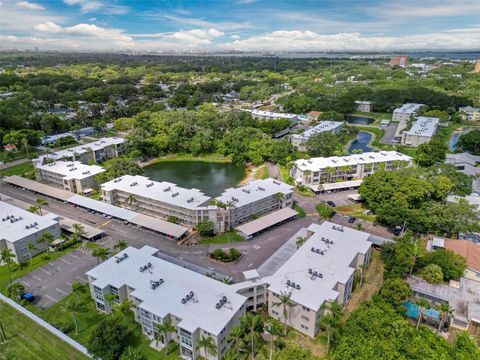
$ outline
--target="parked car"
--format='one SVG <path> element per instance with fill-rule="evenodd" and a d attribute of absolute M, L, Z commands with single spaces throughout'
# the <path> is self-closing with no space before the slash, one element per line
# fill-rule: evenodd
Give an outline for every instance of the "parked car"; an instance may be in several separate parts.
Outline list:
<path fill-rule="evenodd" d="M 329 205 L 331 207 L 336 207 L 336 204 L 332 201 L 327 201 L 327 205 Z"/>
<path fill-rule="evenodd" d="M 35 296 L 31 293 L 27 292 L 29 293 L 24 293 L 21 295 L 21 299 L 24 300 L 25 300 L 29 302 L 34 302 L 35 300 Z"/>
<path fill-rule="evenodd" d="M 393 231 L 394 235 L 396 236 L 400 235 L 402 231 L 402 227 L 400 226 L 396 226 Z"/>
<path fill-rule="evenodd" d="M 356 220 L 356 218 L 352 216 L 350 218 L 349 216 L 348 223 L 353 224 Z"/>

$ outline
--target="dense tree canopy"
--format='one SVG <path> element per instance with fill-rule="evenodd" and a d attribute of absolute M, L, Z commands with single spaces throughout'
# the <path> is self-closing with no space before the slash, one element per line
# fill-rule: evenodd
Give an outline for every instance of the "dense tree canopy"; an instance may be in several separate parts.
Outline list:
<path fill-rule="evenodd" d="M 468 152 L 474 155 L 480 155 L 480 130 L 473 130 L 463 135 L 461 135 L 456 145 L 456 150 Z"/>

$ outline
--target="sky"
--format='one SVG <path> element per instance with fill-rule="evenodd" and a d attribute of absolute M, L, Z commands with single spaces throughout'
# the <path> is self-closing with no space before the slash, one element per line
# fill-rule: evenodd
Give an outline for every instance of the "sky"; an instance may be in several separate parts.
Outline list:
<path fill-rule="evenodd" d="M 95 51 L 135 50 L 156 51 L 216 51 L 220 50 L 259 51 L 372 51 L 413 50 L 480 50 L 480 0 L 287 0 L 198 0 L 190 1 L 146 0 L 44 0 L 26 1 L 0 0 L 0 47 L 4 49 L 21 49 Z"/>

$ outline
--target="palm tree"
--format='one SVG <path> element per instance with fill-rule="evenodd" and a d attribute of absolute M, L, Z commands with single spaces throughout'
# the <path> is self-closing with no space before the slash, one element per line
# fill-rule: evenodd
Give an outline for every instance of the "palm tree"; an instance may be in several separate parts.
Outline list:
<path fill-rule="evenodd" d="M 298 238 L 297 236 L 296 244 L 298 250 L 305 242 L 306 242 L 307 238 L 303 236 L 299 236 Z"/>
<path fill-rule="evenodd" d="M 250 346 L 251 356 L 252 360 L 256 359 L 255 358 L 255 349 L 254 344 L 255 340 L 259 338 L 259 334 L 263 333 L 264 327 L 264 323 L 262 318 L 258 315 L 254 315 L 251 313 L 247 313 L 241 320 L 241 324 L 247 337 L 248 342 L 250 342 Z"/>
<path fill-rule="evenodd" d="M 366 266 L 367 265 L 363 264 L 359 266 L 357 270 L 360 272 L 360 287 L 361 287 L 363 283 L 364 275 Z"/>
<path fill-rule="evenodd" d="M 84 232 L 84 228 L 82 224 L 78 223 L 76 223 L 72 225 L 73 229 L 74 230 L 72 235 L 71 238 L 73 238 L 75 242 L 78 242 L 81 238 L 82 237 Z"/>
<path fill-rule="evenodd" d="M 75 297 L 70 299 L 66 302 L 64 306 L 64 310 L 70 313 L 71 313 L 74 322 L 75 328 L 75 334 L 78 335 L 78 325 L 76 317 L 76 314 L 79 309 L 80 302 L 79 304 L 79 302 Z"/>
<path fill-rule="evenodd" d="M 228 219 L 229 227 L 230 229 L 231 225 L 231 210 L 235 208 L 235 206 L 234 202 L 230 200 L 231 201 L 228 201 L 224 204 L 225 208 L 228 212 L 228 216 L 229 220 Z M 230 237 L 228 237 L 228 243 L 230 243 Z"/>
<path fill-rule="evenodd" d="M 15 256 L 11 251 L 10 249 L 5 249 L 1 251 L 0 255 L 0 259 L 1 261 L 6 263 L 8 268 L 9 272 L 11 271 L 10 265 L 13 261 L 13 259 Z"/>
<path fill-rule="evenodd" d="M 21 300 L 21 296 L 24 291 L 25 291 L 25 287 L 20 283 L 19 282 L 15 282 L 9 284 L 6 289 L 7 296 L 13 299 L 17 302 Z"/>
<path fill-rule="evenodd" d="M 26 210 L 32 213 L 39 214 L 40 212 L 40 208 L 38 206 L 34 205 L 31 206 Z"/>
<path fill-rule="evenodd" d="M 129 313 L 134 305 L 132 301 L 133 300 L 127 299 L 120 303 L 115 303 L 112 309 L 114 317 L 120 320 L 123 320 Z M 106 296 L 110 299 L 108 301 L 111 303 L 115 301 L 113 300 L 118 298 L 117 295 L 113 294 L 109 294 Z"/>
<path fill-rule="evenodd" d="M 234 282 L 233 281 L 231 277 L 224 277 L 222 280 L 223 283 L 229 285 L 230 285 Z"/>
<path fill-rule="evenodd" d="M 80 302 L 80 295 L 81 293 L 85 293 L 85 288 L 82 283 L 74 282 L 71 284 L 73 294 L 75 294 L 77 298 L 78 302 Z"/>
<path fill-rule="evenodd" d="M 127 248 L 128 247 L 128 243 L 124 240 L 119 240 L 115 246 L 114 245 L 114 249 L 119 249 L 117 250 L 121 251 Z"/>
<path fill-rule="evenodd" d="M 415 301 L 415 303 L 419 309 L 418 319 L 417 322 L 416 327 L 418 330 L 418 328 L 423 317 L 424 312 L 430 305 L 428 301 L 422 298 L 420 298 Z"/>
<path fill-rule="evenodd" d="M 453 315 L 454 310 L 448 303 L 444 303 L 437 307 L 437 310 L 441 311 L 440 312 L 440 320 L 439 325 L 436 332 L 438 334 L 443 326 L 446 320 Z"/>
<path fill-rule="evenodd" d="M 54 239 L 53 234 L 47 231 L 43 233 L 41 237 L 38 241 L 38 243 L 46 243 L 50 244 L 53 240 Z"/>
<path fill-rule="evenodd" d="M 341 324 L 341 320 L 343 316 L 344 311 L 343 306 L 336 301 L 332 302 L 326 303 L 321 307 L 324 309 L 326 315 L 321 318 L 319 324 L 321 328 L 327 331 L 327 354 L 330 350 L 330 345 L 333 338 L 334 333 L 337 331 Z"/>
<path fill-rule="evenodd" d="M 42 211 L 42 207 L 44 206 L 48 206 L 48 202 L 45 199 L 41 198 L 37 198 L 35 202 L 40 214 L 40 216 L 43 216 Z"/>
<path fill-rule="evenodd" d="M 137 202 L 137 201 L 136 197 L 132 194 L 130 194 L 126 199 L 126 203 L 133 211 L 134 207 L 133 205 Z"/>
<path fill-rule="evenodd" d="M 285 199 L 285 194 L 284 194 L 280 192 L 279 192 L 275 194 L 275 196 L 276 200 L 279 202 L 279 206 Z"/>
<path fill-rule="evenodd" d="M 93 257 L 97 258 L 97 264 L 99 264 L 101 259 L 103 261 L 104 261 L 108 258 L 110 254 L 109 250 L 102 247 L 97 247 L 97 248 L 93 250 L 92 255 Z"/>
<path fill-rule="evenodd" d="M 204 350 L 204 358 L 207 358 L 207 352 L 214 356 L 218 355 L 217 354 L 217 346 L 216 346 L 212 337 L 206 337 L 202 336 L 202 337 L 198 342 L 197 347 L 197 351 L 203 348 Z"/>
<path fill-rule="evenodd" d="M 174 327 L 170 318 L 164 318 L 163 322 L 156 325 L 157 334 L 156 339 L 157 344 L 156 344 L 158 347 L 158 343 L 159 339 L 163 339 L 162 344 L 163 342 L 165 346 L 168 343 L 167 338 L 169 333 L 172 333 L 176 331 L 176 328 Z"/>
<path fill-rule="evenodd" d="M 21 140 L 23 146 L 24 146 L 26 152 L 27 158 L 29 158 L 28 145 L 28 139 L 26 138 L 22 138 L 22 142 Z"/>
<path fill-rule="evenodd" d="M 29 258 L 31 264 L 32 256 L 31 252 L 38 249 L 37 248 L 34 243 L 29 243 L 27 246 L 28 250 Z"/>
<path fill-rule="evenodd" d="M 269 360 L 272 360 L 273 354 L 273 344 L 276 336 L 282 335 L 281 334 L 281 329 L 280 327 L 277 323 L 271 322 L 268 331 L 271 337 L 270 343 L 269 356 Z"/>
<path fill-rule="evenodd" d="M 275 303 L 271 304 L 274 306 L 281 306 L 283 311 L 284 323 L 284 335 L 288 334 L 287 333 L 287 324 L 289 312 L 291 307 L 295 306 L 295 305 L 291 300 L 291 298 L 292 292 L 287 293 L 282 291 L 279 296 L 279 301 Z"/>
<path fill-rule="evenodd" d="M 239 345 L 242 339 L 245 336 L 245 332 L 243 328 L 239 326 L 234 326 L 231 330 L 228 338 L 227 341 L 234 346 L 236 351 L 235 351 L 238 355 Z"/>

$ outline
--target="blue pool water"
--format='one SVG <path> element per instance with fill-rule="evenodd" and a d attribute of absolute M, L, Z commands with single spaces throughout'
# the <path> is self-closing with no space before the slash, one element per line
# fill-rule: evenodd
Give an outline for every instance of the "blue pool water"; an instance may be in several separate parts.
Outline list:
<path fill-rule="evenodd" d="M 371 151 L 372 149 L 369 145 L 370 142 L 372 138 L 372 133 L 363 131 L 359 131 L 357 135 L 357 139 L 352 142 L 348 148 L 348 152 L 351 154 L 354 150 L 359 149 L 365 152 Z"/>
<path fill-rule="evenodd" d="M 402 305 L 407 309 L 405 315 L 408 317 L 412 318 L 417 319 L 419 315 L 419 310 L 418 306 L 411 302 L 407 302 Z M 440 317 L 440 312 L 432 308 L 428 308 L 430 309 L 425 309 L 423 312 L 424 316 L 433 319 L 439 319 Z"/>
<path fill-rule="evenodd" d="M 455 149 L 455 147 L 461 135 L 463 135 L 467 133 L 471 130 L 473 129 L 469 128 L 465 128 L 460 131 L 455 131 L 452 135 L 449 142 L 449 147 L 450 151 L 454 151 Z"/>
<path fill-rule="evenodd" d="M 362 116 L 352 115 L 348 115 L 347 118 L 347 122 L 349 123 L 363 125 L 368 125 L 374 122 L 375 120 L 374 118 Z"/>

